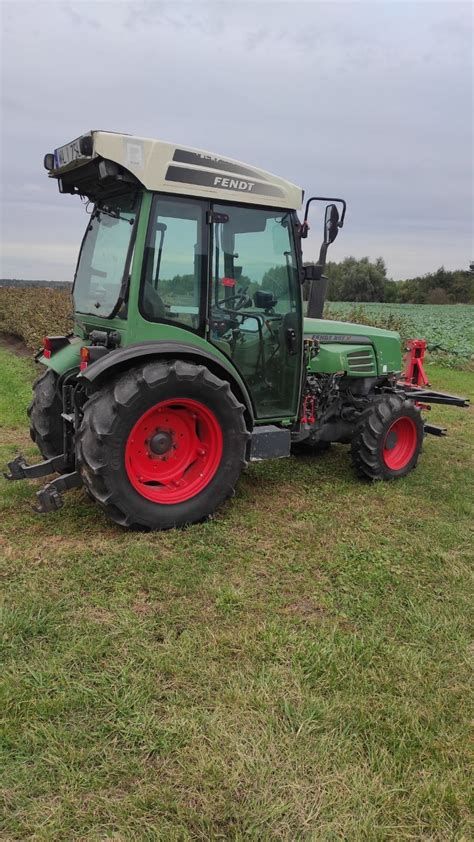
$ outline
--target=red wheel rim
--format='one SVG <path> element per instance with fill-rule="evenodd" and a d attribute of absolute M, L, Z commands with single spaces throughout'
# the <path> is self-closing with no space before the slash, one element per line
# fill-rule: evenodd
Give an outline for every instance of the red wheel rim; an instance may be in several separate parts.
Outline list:
<path fill-rule="evenodd" d="M 222 433 L 218 420 L 212 411 L 200 402 L 190 399 L 170 399 L 157 404 L 143 414 L 130 432 L 125 449 L 125 465 L 129 480 L 139 494 L 152 502 L 162 504 L 174 504 L 183 502 L 197 495 L 209 484 L 216 472 L 222 457 L 223 447 Z"/>
<path fill-rule="evenodd" d="M 401 470 L 409 463 L 415 452 L 417 444 L 417 429 L 413 420 L 408 417 L 401 417 L 392 424 L 387 432 L 384 442 L 383 456 L 386 466 L 392 470 Z"/>

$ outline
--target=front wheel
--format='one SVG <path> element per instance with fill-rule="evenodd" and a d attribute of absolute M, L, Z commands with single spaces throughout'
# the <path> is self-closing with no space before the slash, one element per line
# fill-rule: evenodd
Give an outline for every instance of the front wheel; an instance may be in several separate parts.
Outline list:
<path fill-rule="evenodd" d="M 173 361 L 154 361 L 121 374 L 85 404 L 83 418 L 76 440 L 78 468 L 86 488 L 111 519 L 124 526 L 162 530 L 202 521 L 212 513 L 231 494 L 245 463 L 246 444 L 249 437 L 244 420 L 244 408 L 236 398 L 227 382 L 219 379 L 204 366 L 177 360 Z"/>
<path fill-rule="evenodd" d="M 422 447 L 424 432 L 424 426 L 420 411 L 413 401 L 407 400 L 400 395 L 393 394 L 378 397 L 369 411 L 363 415 L 351 444 L 351 453 L 354 466 L 359 474 L 374 480 L 389 480 L 405 476 L 416 466 Z"/>

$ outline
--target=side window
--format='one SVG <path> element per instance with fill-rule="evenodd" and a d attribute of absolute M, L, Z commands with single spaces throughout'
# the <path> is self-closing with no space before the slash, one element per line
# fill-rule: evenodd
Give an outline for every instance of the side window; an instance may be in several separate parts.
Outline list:
<path fill-rule="evenodd" d="M 261 231 L 251 231 L 235 232 L 235 251 L 242 268 L 240 283 L 245 282 L 247 286 L 246 293 L 253 298 L 258 290 L 265 291 L 273 294 L 274 300 L 274 311 L 278 313 L 285 313 L 296 310 L 296 304 L 293 297 L 294 285 L 288 280 L 296 273 L 296 266 L 288 235 L 288 228 L 284 223 L 284 214 L 279 215 L 268 215 L 265 221 L 265 228 Z"/>
<path fill-rule="evenodd" d="M 200 307 L 202 283 L 206 281 L 207 251 L 205 232 L 205 204 L 197 200 L 163 196 L 156 196 L 153 204 L 147 236 L 141 294 L 141 309 L 147 319 L 174 322 L 198 331 L 200 324 Z"/>

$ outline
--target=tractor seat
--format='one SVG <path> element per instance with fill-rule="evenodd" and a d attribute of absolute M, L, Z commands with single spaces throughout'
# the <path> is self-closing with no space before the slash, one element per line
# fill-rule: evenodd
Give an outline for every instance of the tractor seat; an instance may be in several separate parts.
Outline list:
<path fill-rule="evenodd" d="M 151 284 L 147 283 L 144 288 L 142 304 L 146 314 L 154 319 L 166 318 L 166 310 L 165 305 L 161 297 Z"/>

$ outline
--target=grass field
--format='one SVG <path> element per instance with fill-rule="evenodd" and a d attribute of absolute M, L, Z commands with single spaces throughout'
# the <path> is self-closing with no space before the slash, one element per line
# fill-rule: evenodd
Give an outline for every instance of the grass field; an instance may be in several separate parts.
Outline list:
<path fill-rule="evenodd" d="M 471 518 L 469 494 L 472 412 L 439 407 L 432 415 L 450 427 L 448 439 L 428 439 L 417 471 L 396 484 L 368 485 L 353 478 L 346 447 L 338 446 L 320 459 L 307 457 L 251 466 L 239 483 L 236 497 L 210 523 L 162 534 L 136 534 L 115 529 L 80 491 L 69 494 L 65 507 L 55 515 L 39 518 L 30 509 L 34 484 L 0 482 L 3 595 L 2 747 L 3 839 L 64 840 L 352 840 L 470 840 L 468 733 L 470 710 Z M 3 464 L 21 448 L 29 457 L 35 454 L 24 423 L 34 365 L 3 350 L 0 357 L 0 460 Z M 470 391 L 469 373 L 431 368 L 430 377 L 436 386 L 463 393 Z"/>

